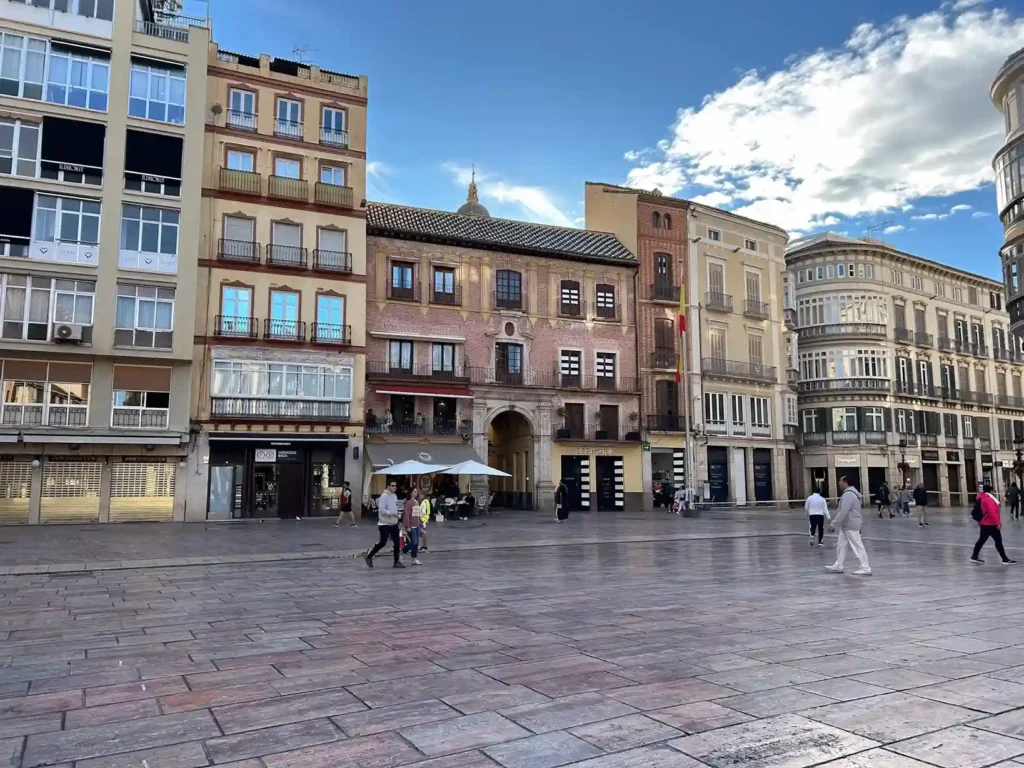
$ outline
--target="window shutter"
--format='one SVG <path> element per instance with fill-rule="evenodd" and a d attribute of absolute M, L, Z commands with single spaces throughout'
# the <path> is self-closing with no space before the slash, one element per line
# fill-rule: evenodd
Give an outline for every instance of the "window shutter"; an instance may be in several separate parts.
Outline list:
<path fill-rule="evenodd" d="M 824 421 L 825 426 L 823 432 L 833 432 L 833 424 L 832 420 L 833 416 L 833 408 L 822 408 L 821 411 Z"/>
<path fill-rule="evenodd" d="M 935 385 L 934 370 L 933 363 L 929 361 L 928 364 L 928 375 L 929 383 L 933 388 Z"/>
<path fill-rule="evenodd" d="M 991 422 L 989 417 L 979 417 L 975 419 L 975 430 L 976 436 L 988 439 L 991 439 Z"/>
<path fill-rule="evenodd" d="M 857 406 L 856 411 L 856 420 L 855 429 L 859 431 L 865 429 L 866 421 L 865 408 Z"/>
<path fill-rule="evenodd" d="M 887 433 L 892 432 L 893 428 L 892 408 L 883 408 L 884 420 L 884 428 Z"/>

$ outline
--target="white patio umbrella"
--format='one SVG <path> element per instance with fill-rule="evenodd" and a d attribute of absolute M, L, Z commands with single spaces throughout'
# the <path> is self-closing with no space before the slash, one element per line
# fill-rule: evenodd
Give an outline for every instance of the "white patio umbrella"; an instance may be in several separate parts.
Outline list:
<path fill-rule="evenodd" d="M 507 473 L 474 460 L 467 460 L 443 470 L 440 474 L 461 475 L 470 475 L 504 477 L 512 477 Z"/>
<path fill-rule="evenodd" d="M 372 473 L 375 475 L 417 475 L 432 474 L 440 472 L 446 469 L 446 465 L 427 464 L 416 460 L 408 460 L 397 464 L 387 466 Z"/>

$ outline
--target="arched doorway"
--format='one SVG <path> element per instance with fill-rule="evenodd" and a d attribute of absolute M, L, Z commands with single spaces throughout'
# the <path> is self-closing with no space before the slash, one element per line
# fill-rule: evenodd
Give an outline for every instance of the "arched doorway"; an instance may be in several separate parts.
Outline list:
<path fill-rule="evenodd" d="M 535 471 L 535 451 L 533 430 L 530 422 L 523 413 L 506 409 L 492 419 L 488 428 L 488 462 L 491 466 L 509 473 L 511 478 L 490 478 L 490 490 L 494 495 L 494 506 L 516 509 L 534 509 Z"/>

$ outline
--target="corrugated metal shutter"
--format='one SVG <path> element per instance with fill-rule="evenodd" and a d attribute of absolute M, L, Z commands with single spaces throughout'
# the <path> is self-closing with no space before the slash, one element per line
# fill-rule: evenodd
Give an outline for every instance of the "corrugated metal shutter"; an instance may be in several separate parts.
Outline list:
<path fill-rule="evenodd" d="M 74 462 L 44 461 L 40 514 L 40 523 L 86 523 L 97 522 L 99 517 L 101 476 L 102 466 L 97 462 Z"/>
<path fill-rule="evenodd" d="M 169 463 L 116 463 L 111 466 L 111 492 L 109 520 L 113 522 L 168 521 L 172 519 L 176 472 L 176 465 Z"/>
<path fill-rule="evenodd" d="M 31 491 L 32 468 L 30 461 L 0 462 L 0 524 L 24 524 L 28 522 Z"/>

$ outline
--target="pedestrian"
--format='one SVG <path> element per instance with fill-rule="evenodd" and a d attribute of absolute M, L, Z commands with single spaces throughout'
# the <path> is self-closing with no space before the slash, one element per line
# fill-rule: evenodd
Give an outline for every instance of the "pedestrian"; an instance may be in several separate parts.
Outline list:
<path fill-rule="evenodd" d="M 349 481 L 344 481 L 341 493 L 340 508 L 339 515 L 334 525 L 335 527 L 339 527 L 343 517 L 347 514 L 351 521 L 350 527 L 357 527 L 357 525 L 353 509 L 352 500 L 352 493 Z"/>
<path fill-rule="evenodd" d="M 829 531 L 839 530 L 837 545 L 837 558 L 834 564 L 826 567 L 827 572 L 842 573 L 848 550 L 852 550 L 861 566 L 852 574 L 867 576 L 872 573 L 860 531 L 863 520 L 862 515 L 862 497 L 859 491 L 851 485 L 846 476 L 840 476 L 839 481 L 840 500 L 836 517 L 830 522 Z"/>
<path fill-rule="evenodd" d="M 1012 482 L 1007 490 L 1006 497 L 1010 507 L 1011 519 L 1018 520 L 1020 516 L 1020 502 L 1021 492 L 1016 482 Z"/>
<path fill-rule="evenodd" d="M 910 480 L 906 479 L 904 487 L 900 490 L 900 504 L 899 515 L 909 517 L 910 515 L 910 503 L 913 498 L 913 493 Z"/>
<path fill-rule="evenodd" d="M 393 544 L 393 568 L 405 568 L 400 559 L 399 528 L 399 520 L 400 516 L 396 494 L 397 484 L 395 480 L 389 480 L 386 490 L 378 497 L 378 520 L 379 542 L 363 557 L 368 567 L 373 568 L 373 557 L 387 544 L 389 537 Z"/>
<path fill-rule="evenodd" d="M 1003 546 L 1001 532 L 1000 503 L 991 492 L 993 487 L 988 483 L 984 483 L 982 492 L 976 498 L 972 516 L 980 525 L 980 536 L 975 545 L 970 561 L 977 564 L 981 564 L 985 562 L 979 556 L 982 547 L 990 537 L 994 540 L 996 550 L 1004 565 L 1017 563 L 1008 557 Z"/>
<path fill-rule="evenodd" d="M 420 537 L 422 522 L 420 515 L 420 505 L 421 495 L 418 489 L 413 489 L 405 503 L 403 512 L 402 525 L 406 532 L 408 540 L 408 550 L 414 566 L 422 564 L 418 558 Z"/>
<path fill-rule="evenodd" d="M 883 518 L 883 509 L 890 506 L 890 491 L 887 483 L 883 480 L 876 491 L 877 513 L 879 518 Z"/>
<path fill-rule="evenodd" d="M 816 489 L 805 501 L 805 509 L 808 515 L 810 540 L 809 545 L 813 547 L 815 544 L 815 533 L 817 533 L 817 547 L 823 547 L 824 523 L 826 519 L 831 520 L 826 501 Z"/>
<path fill-rule="evenodd" d="M 686 492 L 684 488 L 680 487 L 675 494 L 674 505 L 674 509 L 677 515 L 681 515 L 681 511 L 685 508 L 686 498 Z"/>
<path fill-rule="evenodd" d="M 919 513 L 919 527 L 928 527 L 929 523 L 927 517 L 927 508 L 928 500 L 927 493 L 924 487 L 923 483 L 919 483 L 915 488 L 913 492 L 913 498 Z"/>
<path fill-rule="evenodd" d="M 569 492 L 564 478 L 562 478 L 557 487 L 555 493 L 555 497 L 556 523 L 563 523 L 568 519 L 570 512 Z"/>

